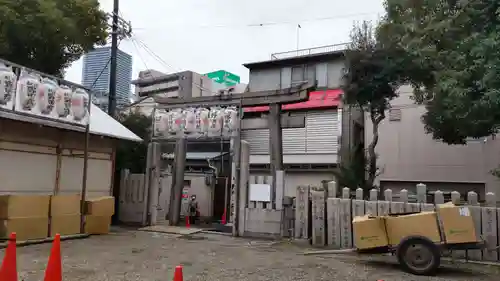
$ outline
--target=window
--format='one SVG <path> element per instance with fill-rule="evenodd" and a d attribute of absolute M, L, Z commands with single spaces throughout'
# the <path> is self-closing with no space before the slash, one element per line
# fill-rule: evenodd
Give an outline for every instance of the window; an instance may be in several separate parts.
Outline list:
<path fill-rule="evenodd" d="M 292 80 L 292 85 L 295 83 L 301 82 L 305 80 L 304 69 L 304 67 L 302 66 L 295 66 L 297 67 L 292 67 L 292 77 L 291 82 Z"/>

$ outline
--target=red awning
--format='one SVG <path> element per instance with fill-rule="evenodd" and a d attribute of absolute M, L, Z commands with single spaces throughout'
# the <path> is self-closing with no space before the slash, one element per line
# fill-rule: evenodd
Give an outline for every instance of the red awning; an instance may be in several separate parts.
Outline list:
<path fill-rule="evenodd" d="M 342 91 L 339 89 L 330 90 L 316 91 L 310 93 L 308 100 L 304 102 L 282 105 L 282 110 L 295 110 L 308 109 L 331 108 L 338 107 L 341 102 L 341 97 Z M 255 107 L 245 107 L 243 112 L 264 112 L 269 111 L 269 106 L 259 106 Z"/>

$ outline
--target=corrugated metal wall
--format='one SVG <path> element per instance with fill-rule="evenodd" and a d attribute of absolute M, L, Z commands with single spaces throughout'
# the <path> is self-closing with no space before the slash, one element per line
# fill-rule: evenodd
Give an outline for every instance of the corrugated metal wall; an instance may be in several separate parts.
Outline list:
<path fill-rule="evenodd" d="M 322 111 L 314 112 L 316 111 L 307 112 L 305 130 L 306 128 L 306 153 L 338 153 L 338 138 L 340 135 L 341 124 L 339 123 L 338 112 L 337 110 Z"/>
<path fill-rule="evenodd" d="M 83 165 L 83 151 L 84 135 L 73 132 L 63 131 L 46 127 L 3 119 L 0 123 L 0 177 L 2 181 L 0 188 L 0 193 L 31 193 L 42 194 L 65 193 L 81 193 Z M 88 167 L 87 196 L 93 197 L 111 194 L 113 167 L 113 141 L 107 138 L 103 138 L 92 136 L 90 143 L 90 150 Z"/>
<path fill-rule="evenodd" d="M 309 153 L 322 154 L 322 153 L 329 154 L 338 153 L 340 130 L 341 127 L 338 109 L 331 109 L 333 110 L 312 111 L 305 112 L 306 126 L 303 128 L 283 129 L 283 154 L 305 154 Z M 269 154 L 269 129 L 262 129 L 256 130 L 243 131 L 242 136 L 243 140 L 249 141 L 250 145 L 250 150 L 252 155 L 264 155 Z"/>

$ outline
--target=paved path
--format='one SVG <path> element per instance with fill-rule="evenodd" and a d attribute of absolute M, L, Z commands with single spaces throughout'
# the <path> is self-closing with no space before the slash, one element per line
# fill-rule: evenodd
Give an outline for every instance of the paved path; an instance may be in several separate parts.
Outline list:
<path fill-rule="evenodd" d="M 240 239 L 219 235 L 201 234 L 180 238 L 176 235 L 161 234 L 148 232 L 124 231 L 119 233 L 103 236 L 95 236 L 82 240 L 65 241 L 62 245 L 64 281 L 131 281 L 135 280 L 150 281 L 171 281 L 174 267 L 179 264 L 184 265 L 184 281 L 205 280 L 235 281 L 256 280 L 305 280 L 309 281 L 332 280 L 352 281 L 356 280 L 415 281 L 466 281 L 498 280 L 498 272 L 493 268 L 480 267 L 457 270 L 466 267 L 461 265 L 454 268 L 443 270 L 438 277 L 418 277 L 403 273 L 393 264 L 370 261 L 360 261 L 357 257 L 309 256 L 300 255 L 301 249 L 287 243 L 273 243 L 266 241 Z M 51 246 L 46 244 L 18 248 L 18 266 L 20 273 L 20 280 L 29 281 L 43 281 L 43 273 Z"/>

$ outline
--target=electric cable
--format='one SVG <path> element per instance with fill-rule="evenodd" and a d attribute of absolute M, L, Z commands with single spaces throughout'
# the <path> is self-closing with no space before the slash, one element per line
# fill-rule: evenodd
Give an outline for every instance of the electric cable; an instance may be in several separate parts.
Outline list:
<path fill-rule="evenodd" d="M 155 59 L 166 68 L 173 70 L 173 72 L 182 72 L 182 70 L 173 66 L 167 62 L 154 52 L 151 48 L 147 46 L 147 44 L 135 36 L 130 38 L 136 41 L 147 53 Z M 191 84 L 203 91 L 206 91 L 212 94 L 217 95 L 218 93 L 204 87 L 194 82 Z"/>
<path fill-rule="evenodd" d="M 263 22 L 259 23 L 233 24 L 206 25 L 191 25 L 193 26 L 175 24 L 176 27 L 182 26 L 183 27 L 206 28 L 227 28 L 250 27 L 260 27 L 280 25 L 295 25 L 299 23 L 303 23 L 321 21 L 331 21 L 344 19 L 355 18 L 361 16 L 378 16 L 380 12 L 367 12 L 365 13 L 357 13 L 341 15 L 324 17 L 320 17 L 307 19 L 296 20 L 274 21 Z M 138 27 L 140 28 L 135 27 L 134 30 L 145 31 L 154 31 L 159 29 L 160 27 L 156 28 Z M 161 25 L 161 29 L 165 29 L 165 25 Z"/>

